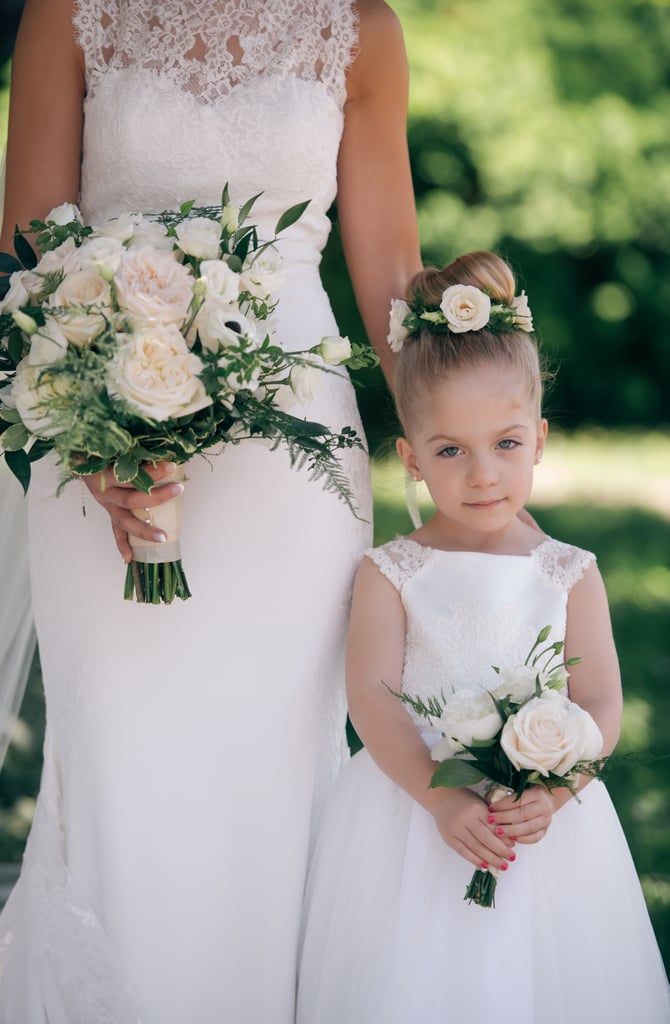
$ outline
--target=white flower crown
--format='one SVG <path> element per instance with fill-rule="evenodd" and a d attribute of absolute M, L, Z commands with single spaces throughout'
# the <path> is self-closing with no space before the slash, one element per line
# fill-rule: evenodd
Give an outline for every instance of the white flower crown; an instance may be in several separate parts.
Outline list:
<path fill-rule="evenodd" d="M 390 327 L 387 340 L 393 352 L 399 352 L 408 338 L 427 326 L 436 333 L 450 332 L 455 334 L 480 330 L 485 327 L 496 334 L 505 331 L 522 330 L 528 333 L 533 332 L 533 321 L 525 290 L 513 299 L 510 305 L 499 302 L 492 302 L 491 297 L 475 286 L 458 284 L 450 286 L 444 291 L 439 305 L 424 304 L 419 292 L 412 304 L 402 299 L 392 299 L 390 313 Z"/>

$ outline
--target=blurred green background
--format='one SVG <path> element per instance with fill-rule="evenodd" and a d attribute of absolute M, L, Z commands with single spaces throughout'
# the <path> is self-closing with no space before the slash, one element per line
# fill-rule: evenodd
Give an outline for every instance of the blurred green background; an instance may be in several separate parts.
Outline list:
<path fill-rule="evenodd" d="M 654 755 L 617 770 L 610 786 L 638 868 L 666 964 L 670 965 L 670 768 L 665 758 L 670 750 L 670 341 L 670 0 L 390 0 L 404 26 L 412 77 L 409 142 L 425 260 L 440 263 L 470 248 L 493 248 L 510 260 L 529 295 L 543 348 L 558 376 L 546 401 L 552 432 L 531 509 L 548 533 L 596 551 L 607 586 L 624 678 L 625 712 L 621 749 Z M 0 779 L 0 862 L 20 859 L 39 779 L 43 708 L 36 662 L 16 737 Z M 402 473 L 389 453 L 396 426 L 390 402 L 376 372 L 361 378 L 360 402 L 372 450 L 377 543 L 411 528 L 404 506 Z M 322 271 L 343 332 L 360 339 L 363 333 L 343 266 L 335 212 L 334 227 Z M 0 92 L 0 120 L 6 113 L 8 64 Z M 0 49 L 0 60 L 11 52 L 11 18 Z"/>

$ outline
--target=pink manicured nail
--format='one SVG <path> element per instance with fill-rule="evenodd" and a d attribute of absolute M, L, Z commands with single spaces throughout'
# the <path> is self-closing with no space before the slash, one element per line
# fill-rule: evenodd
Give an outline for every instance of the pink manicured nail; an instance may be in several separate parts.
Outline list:
<path fill-rule="evenodd" d="M 516 859 L 516 854 L 512 851 L 508 856 L 507 858 L 509 862 L 514 862 Z"/>
<path fill-rule="evenodd" d="M 507 862 L 503 862 L 501 865 L 501 870 L 505 871 L 508 870 L 509 865 L 508 864 Z"/>
<path fill-rule="evenodd" d="M 500 826 L 496 828 L 495 833 L 496 835 L 500 836 L 504 835 L 504 829 Z"/>
<path fill-rule="evenodd" d="M 494 809 L 494 805 L 489 805 L 488 808 L 489 812 L 493 812 L 495 808 Z"/>
<path fill-rule="evenodd" d="M 488 869 L 488 863 L 484 861 L 482 861 L 479 866 L 480 866 L 480 868 L 485 870 Z"/>
<path fill-rule="evenodd" d="M 511 836 L 510 838 L 512 842 L 516 842 L 517 841 L 517 837 Z"/>
<path fill-rule="evenodd" d="M 493 824 L 495 821 L 495 816 L 492 814 L 490 814 L 487 819 L 487 820 L 489 824 Z"/>

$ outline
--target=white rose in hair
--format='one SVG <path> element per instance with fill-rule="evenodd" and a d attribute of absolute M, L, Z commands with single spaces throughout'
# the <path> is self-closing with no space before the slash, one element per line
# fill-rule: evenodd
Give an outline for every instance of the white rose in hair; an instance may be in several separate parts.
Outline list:
<path fill-rule="evenodd" d="M 203 368 L 201 360 L 189 350 L 178 328 L 174 324 L 158 325 L 143 328 L 133 335 L 127 335 L 110 365 L 108 386 L 111 394 L 121 398 L 133 409 L 142 415 L 159 422 L 191 414 L 211 404 L 212 400 L 206 393 L 199 375 Z"/>
<path fill-rule="evenodd" d="M 87 344 L 105 328 L 105 316 L 111 315 L 111 291 L 109 283 L 103 279 L 95 266 L 67 275 L 55 291 L 49 295 L 47 302 L 67 339 L 74 345 L 82 346 Z"/>
<path fill-rule="evenodd" d="M 505 723 L 500 740 L 501 746 L 508 758 L 516 768 L 533 770 L 546 777 L 551 773 L 562 776 L 569 772 L 578 761 L 593 759 L 601 753 L 603 740 L 601 733 L 591 716 L 579 706 L 549 689 L 542 697 L 533 698 Z"/>
<path fill-rule="evenodd" d="M 432 750 L 431 755 L 434 760 L 441 760 L 449 754 L 463 751 L 464 747 L 472 745 L 473 740 L 486 741 L 496 736 L 502 725 L 502 720 L 488 692 L 461 689 L 456 691 L 447 698 L 442 715 L 435 724 L 445 735 L 444 741 L 440 741 Z"/>
<path fill-rule="evenodd" d="M 114 279 L 117 301 L 120 308 L 142 319 L 156 321 L 163 324 L 181 324 L 186 317 L 192 297 L 193 279 L 188 268 L 176 261 L 170 253 L 150 247 L 141 247 L 124 252 Z"/>
<path fill-rule="evenodd" d="M 487 324 L 490 318 L 491 302 L 490 297 L 476 287 L 467 285 L 453 285 L 444 290 L 440 307 L 447 321 L 450 330 L 454 333 L 460 333 L 479 330 Z"/>
<path fill-rule="evenodd" d="M 307 365 L 293 365 L 289 375 L 289 382 L 299 404 L 304 405 L 316 398 L 320 389 L 323 370 L 318 367 L 323 367 L 323 360 L 317 355 L 309 355 Z"/>
<path fill-rule="evenodd" d="M 83 223 L 81 214 L 77 206 L 69 203 L 65 203 L 53 208 L 47 215 L 45 219 L 45 223 L 53 223 L 59 226 L 64 226 L 76 221 L 76 222 Z"/>
<path fill-rule="evenodd" d="M 206 298 L 228 303 L 237 302 L 240 290 L 240 275 L 233 271 L 225 260 L 214 259 L 216 260 L 203 260 L 200 266 L 200 275 L 206 282 L 205 292 Z"/>
<path fill-rule="evenodd" d="M 349 359 L 351 355 L 351 344 L 348 337 L 332 336 L 322 338 L 319 347 L 319 352 L 325 362 L 331 365 L 337 365 Z"/>
<path fill-rule="evenodd" d="M 399 352 L 402 348 L 409 334 L 409 330 L 402 323 L 411 310 L 406 300 L 395 298 L 391 300 L 389 327 L 389 332 L 387 339 L 390 348 L 395 352 Z"/>
<path fill-rule="evenodd" d="M 218 222 L 205 217 L 195 217 L 186 220 L 177 225 L 175 229 L 179 247 L 183 252 L 197 259 L 215 259 L 219 256 L 220 248 L 220 235 L 221 229 Z"/>
<path fill-rule="evenodd" d="M 521 329 L 529 333 L 533 331 L 533 321 L 527 298 L 525 291 L 522 291 L 520 295 L 515 297 L 511 303 L 511 308 L 515 311 L 514 324 Z"/>

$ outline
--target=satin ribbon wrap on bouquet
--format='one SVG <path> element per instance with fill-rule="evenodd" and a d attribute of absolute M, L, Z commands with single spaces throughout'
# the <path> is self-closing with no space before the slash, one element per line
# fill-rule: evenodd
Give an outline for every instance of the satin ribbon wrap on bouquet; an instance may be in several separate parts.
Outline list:
<path fill-rule="evenodd" d="M 340 373 L 339 365 L 358 370 L 377 362 L 370 349 L 341 338 L 323 338 L 304 351 L 286 351 L 276 340 L 272 325 L 284 278 L 276 238 L 299 220 L 308 203 L 297 203 L 278 218 L 273 237 L 263 239 L 246 219 L 258 196 L 236 206 L 225 186 L 219 207 L 196 207 L 188 201 L 177 210 L 153 214 L 124 213 L 100 225 L 84 225 L 79 209 L 67 203 L 14 236 L 15 255 L 0 253 L 0 454 L 26 491 L 33 462 L 53 452 L 61 470 L 61 488 L 71 479 L 113 470 L 116 482 L 150 493 L 154 482 L 146 467 L 165 461 L 181 465 L 200 453 L 208 457 L 255 436 L 287 450 L 293 467 L 302 468 L 357 513 L 351 488 L 339 457 L 343 449 L 364 446 L 354 429 L 345 425 L 339 431 L 292 413 L 292 409 L 311 398 L 324 373 Z M 178 530 L 170 518 L 166 545 L 152 545 L 134 540 L 135 556 L 126 576 L 125 597 L 156 604 L 190 596 L 181 565 Z M 173 517 L 181 501 L 139 512 L 137 516 L 161 528 L 163 515 Z M 34 250 L 26 235 L 36 238 Z"/>
<path fill-rule="evenodd" d="M 182 493 L 161 504 L 152 507 L 132 510 L 136 518 L 164 532 L 166 538 L 165 542 L 151 541 L 129 534 L 129 542 L 134 556 L 127 569 L 124 597 L 130 600 L 134 595 L 139 602 L 156 604 L 171 603 L 176 596 L 183 600 L 191 596 L 181 561 L 181 531 L 184 495 Z M 181 482 L 185 479 L 184 465 L 178 465 L 173 472 L 162 479 L 162 484 Z"/>

